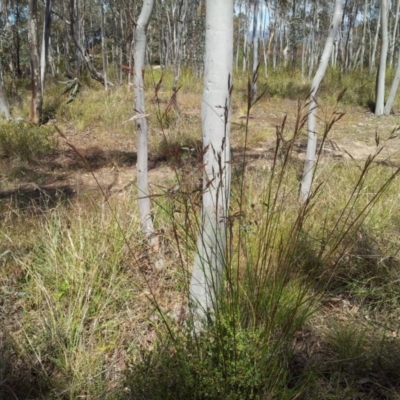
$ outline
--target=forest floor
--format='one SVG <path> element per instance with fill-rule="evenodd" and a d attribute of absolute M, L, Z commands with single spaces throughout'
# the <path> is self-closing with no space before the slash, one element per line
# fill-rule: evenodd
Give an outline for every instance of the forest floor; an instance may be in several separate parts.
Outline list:
<path fill-rule="evenodd" d="M 96 124 L 79 131 L 70 123 L 65 124 L 61 121 L 51 120 L 47 126 L 57 125 L 65 137 L 54 134 L 59 143 L 58 149 L 52 154 L 36 160 L 21 168 L 20 163 L 2 158 L 0 178 L 1 183 L 0 197 L 21 196 L 24 203 L 31 195 L 34 199 L 42 193 L 52 198 L 59 195 L 74 196 L 86 191 L 97 191 L 101 188 L 108 195 L 119 192 L 131 185 L 135 186 L 136 166 L 136 143 L 134 125 L 130 122 L 131 135 L 115 130 L 110 134 Z M 340 113 L 344 114 L 341 119 L 333 124 L 323 148 L 322 160 L 351 160 L 364 161 L 378 149 L 383 148 L 376 160 L 385 165 L 395 167 L 400 165 L 400 140 L 395 138 L 400 125 L 400 113 L 393 114 L 389 117 L 377 117 L 369 110 L 358 107 L 340 106 L 318 109 L 318 133 L 322 134 L 327 124 Z M 286 116 L 283 134 L 283 138 L 290 142 L 298 117 L 298 102 L 286 99 L 268 99 L 260 102 L 251 110 L 248 127 L 249 132 L 246 152 L 247 168 L 264 169 L 269 167 L 273 160 L 277 127 L 281 127 Z M 176 169 L 176 154 L 172 154 L 170 147 L 177 151 L 188 146 L 200 153 L 200 135 L 201 112 L 200 107 L 186 107 L 184 97 L 179 106 L 179 117 L 175 123 L 179 126 L 166 129 L 150 126 L 150 145 L 149 168 L 150 185 L 158 185 Z M 243 155 L 246 114 L 234 105 L 232 131 L 232 159 L 239 161 Z M 305 125 L 294 144 L 294 152 L 300 160 L 304 160 L 307 142 Z M 174 130 L 182 133 L 182 138 L 175 135 L 170 141 L 169 134 Z M 303 108 L 300 112 L 302 120 L 308 111 Z M 155 135 L 156 146 L 150 146 Z M 189 128 L 191 131 L 188 136 L 184 130 Z M 377 135 L 381 139 L 378 146 L 376 141 Z M 196 140 L 193 130 L 198 133 Z M 387 140 L 393 132 L 392 139 Z"/>
<path fill-rule="evenodd" d="M 46 124 L 57 144 L 51 153 L 25 161 L 12 157 L 0 157 L 0 201 L 9 202 L 9 209 L 43 208 L 43 213 L 67 199 L 73 201 L 92 194 L 96 197 L 115 198 L 135 187 L 137 149 L 133 122 L 125 122 L 131 117 L 130 92 L 126 91 L 116 99 L 112 93 L 104 94 L 104 99 L 96 100 L 98 108 L 84 123 L 73 119 L 73 112 L 85 113 L 85 96 L 90 97 L 84 90 L 81 97 L 73 103 L 71 115 L 53 118 Z M 148 102 L 150 130 L 149 181 L 153 193 L 171 193 L 175 184 L 173 177 L 178 173 L 192 183 L 201 178 L 201 93 L 180 93 L 178 97 L 179 113 L 169 110 L 169 93 L 158 92 L 160 102 Z M 400 114 L 397 110 L 389 117 L 376 117 L 367 109 L 346 105 L 324 106 L 322 101 L 318 113 L 318 132 L 322 133 L 332 120 L 342 116 L 331 128 L 321 152 L 321 164 L 329 167 L 333 163 L 353 162 L 361 168 L 368 157 L 379 151 L 375 163 L 393 170 L 400 167 L 400 137 L 396 136 L 400 123 Z M 233 163 L 240 164 L 245 150 L 247 171 L 269 170 L 273 163 L 277 133 L 289 145 L 297 122 L 304 123 L 307 111 L 294 100 L 264 97 L 253 107 L 247 119 L 243 98 L 233 99 L 232 131 L 232 149 Z M 351 323 L 356 317 L 360 325 L 376 321 L 381 317 L 362 310 L 360 302 L 347 295 L 331 292 L 323 299 L 322 306 L 309 325 L 297 333 L 293 339 L 296 354 L 291 363 L 292 373 L 296 375 L 296 369 L 305 370 L 310 360 L 317 362 L 332 353 L 332 348 L 321 340 L 322 332 L 327 331 L 327 321 L 333 319 Z M 394 387 L 398 385 L 387 377 L 377 378 L 372 375 L 359 376 L 353 394 L 358 391 L 358 397 L 346 397 L 365 399 L 389 398 L 379 385 Z M 127 343 L 135 335 L 142 335 L 138 341 L 150 347 L 155 341 L 154 329 L 142 328 L 142 320 L 135 329 L 128 322 L 124 328 Z M 293 161 L 300 173 L 305 154 L 307 138 L 304 126 L 293 144 Z M 382 318 L 385 324 L 384 336 L 395 339 L 400 331 L 396 321 L 400 316 L 395 309 L 389 317 Z M 104 364 L 123 371 L 128 361 L 122 344 Z M 176 293 L 162 298 L 161 305 L 178 315 L 183 297 Z M 170 284 L 165 276 L 154 280 L 151 289 L 164 294 Z M 4 300 L 0 305 L 0 316 L 13 314 L 19 306 Z M 111 123 L 102 123 L 102 108 L 105 104 L 115 120 Z M 10 292 L 9 280 L 0 276 L 3 281 L 1 288 Z M 108 103 L 117 104 L 121 99 L 125 103 L 121 110 L 110 107 Z M 11 332 L 16 330 L 16 318 L 8 318 Z M 8 252 L 0 243 L 0 254 Z M 63 134 L 58 134 L 53 125 Z M 376 384 L 370 384 L 375 378 Z M 115 380 L 109 386 L 116 385 Z"/>

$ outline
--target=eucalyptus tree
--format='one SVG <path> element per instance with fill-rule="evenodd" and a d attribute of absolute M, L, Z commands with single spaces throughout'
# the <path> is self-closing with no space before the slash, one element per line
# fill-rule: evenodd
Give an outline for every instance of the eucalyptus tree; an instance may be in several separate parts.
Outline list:
<path fill-rule="evenodd" d="M 251 100 L 254 101 L 256 97 L 257 87 L 257 81 L 256 76 L 259 65 L 259 52 L 258 48 L 259 40 L 259 33 L 258 29 L 259 17 L 259 0 L 254 0 L 253 9 L 253 25 L 252 36 L 253 58 L 252 75 L 253 75 L 251 91 Z"/>
<path fill-rule="evenodd" d="M 392 110 L 393 105 L 397 92 L 400 81 L 400 50 L 399 53 L 397 61 L 397 65 L 395 75 L 393 79 L 390 91 L 384 108 L 384 115 L 389 116 Z"/>
<path fill-rule="evenodd" d="M 308 79 L 310 79 L 314 69 L 314 63 L 316 50 L 316 42 L 315 38 L 316 34 L 315 31 L 317 30 L 318 26 L 318 0 L 317 0 L 313 2 L 312 22 L 310 30 L 310 45 L 308 69 Z"/>
<path fill-rule="evenodd" d="M 40 62 L 40 79 L 42 94 L 44 94 L 44 84 L 46 68 L 49 50 L 50 33 L 51 21 L 51 8 L 52 0 L 45 0 L 45 10 L 43 26 L 43 35 L 41 51 Z"/>
<path fill-rule="evenodd" d="M 395 47 L 397 36 L 398 25 L 400 9 L 400 0 L 397 0 L 395 12 L 393 14 L 395 15 L 395 19 L 391 38 L 390 42 L 389 55 L 390 65 L 392 68 L 395 49 Z"/>
<path fill-rule="evenodd" d="M 372 72 L 375 68 L 375 63 L 376 55 L 378 44 L 380 27 L 381 23 L 382 7 L 379 7 L 379 12 L 378 17 L 376 20 L 376 26 L 373 44 L 372 43 L 372 47 L 369 58 L 369 70 Z M 370 14 L 372 14 L 372 10 L 373 4 L 371 4 L 371 7 Z"/>
<path fill-rule="evenodd" d="M 363 28 L 361 41 L 360 50 L 360 65 L 362 69 L 364 67 L 365 47 L 366 40 L 367 26 L 368 3 L 368 0 L 365 0 L 364 6 L 363 19 Z"/>
<path fill-rule="evenodd" d="M 233 0 L 206 0 L 206 37 L 204 85 L 202 105 L 203 163 L 203 179 L 201 219 L 193 270 L 190 285 L 190 302 L 195 320 L 195 329 L 203 329 L 206 318 L 215 311 L 217 298 L 222 285 L 226 255 L 226 242 L 230 188 L 230 132 L 231 110 L 232 71 L 233 57 Z"/>
<path fill-rule="evenodd" d="M 154 0 L 144 0 L 141 11 L 136 23 L 134 37 L 135 41 L 134 60 L 134 107 L 136 114 L 135 118 L 137 131 L 137 175 L 138 203 L 140 219 L 143 233 L 149 243 L 155 246 L 157 245 L 157 239 L 154 233 L 154 227 L 151 212 L 151 203 L 148 180 L 148 126 L 146 116 L 144 89 L 145 58 L 147 43 L 146 32 L 154 6 Z"/>
<path fill-rule="evenodd" d="M 388 48 L 388 0 L 381 0 L 381 38 L 382 36 L 381 45 L 380 61 L 377 76 L 376 95 L 375 110 L 375 116 L 381 116 L 384 111 L 385 81 L 386 75 L 386 68 Z"/>
<path fill-rule="evenodd" d="M 9 110 L 4 94 L 3 76 L 1 63 L 0 61 L 0 114 L 7 119 L 10 119 L 10 114 Z"/>
<path fill-rule="evenodd" d="M 77 6 L 78 0 L 69 0 L 69 14 L 70 20 L 69 22 L 71 34 L 75 47 L 76 63 L 76 73 L 79 73 L 81 59 L 88 69 L 93 79 L 97 80 L 99 82 L 104 85 L 114 86 L 110 81 L 106 81 L 103 75 L 96 69 L 92 59 L 88 53 L 87 50 L 83 44 L 83 29 L 82 25 L 83 18 L 79 14 L 79 10 Z"/>
<path fill-rule="evenodd" d="M 2 32 L 0 32 L 0 114 L 7 119 L 11 118 L 10 117 L 10 114 L 8 106 L 5 97 L 4 92 L 3 71 L 3 61 L 1 55 L 2 57 L 4 49 L 3 45 L 3 41 L 4 43 Z M 0 0 L 0 22 L 4 24 L 3 5 L 3 4 Z"/>
<path fill-rule="evenodd" d="M 105 28 L 105 24 L 104 5 L 102 1 L 100 3 L 101 26 L 101 46 L 102 52 L 103 74 L 105 91 L 109 90 L 108 89 L 107 72 L 107 62 L 106 45 Z"/>
<path fill-rule="evenodd" d="M 342 0 L 336 0 L 334 12 L 329 32 L 318 68 L 312 82 L 309 100 L 309 106 L 307 126 L 308 135 L 308 139 L 305 163 L 304 166 L 300 192 L 300 200 L 305 201 L 310 197 L 312 182 L 314 174 L 316 150 L 317 146 L 316 118 L 317 114 L 317 101 L 318 90 L 323 79 L 328 65 L 334 42 L 343 13 L 342 4 Z"/>
<path fill-rule="evenodd" d="M 7 102 L 5 97 L 4 92 L 3 75 L 2 70 L 1 59 L 0 61 L 0 113 L 4 118 L 9 119 L 10 119 L 10 114 Z"/>
<path fill-rule="evenodd" d="M 42 115 L 42 108 L 43 100 L 40 76 L 39 48 L 38 33 L 37 10 L 38 7 L 37 0 L 29 0 L 29 10 L 28 31 L 28 35 L 30 54 L 31 78 L 31 83 L 32 91 L 30 111 L 29 117 L 32 122 L 36 124 L 40 123 Z"/>
<path fill-rule="evenodd" d="M 172 89 L 175 95 L 174 97 L 175 101 L 175 106 L 177 106 L 176 99 L 177 90 L 178 86 L 178 81 L 180 74 L 180 70 L 182 47 L 182 43 L 184 30 L 188 8 L 188 0 L 180 0 L 178 4 L 178 10 L 176 18 L 177 20 L 177 27 L 174 35 L 175 39 L 174 52 L 174 61 L 173 70 L 174 76 Z"/>

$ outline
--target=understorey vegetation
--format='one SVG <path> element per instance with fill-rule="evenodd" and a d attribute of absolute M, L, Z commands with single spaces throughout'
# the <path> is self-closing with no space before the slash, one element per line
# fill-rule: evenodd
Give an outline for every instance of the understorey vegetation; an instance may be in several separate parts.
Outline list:
<path fill-rule="evenodd" d="M 214 314 L 205 331 L 196 332 L 187 299 L 199 225 L 203 173 L 200 116 L 201 88 L 189 71 L 182 71 L 182 86 L 178 93 L 171 92 L 173 74 L 150 69 L 146 75 L 149 133 L 149 176 L 155 233 L 160 241 L 157 255 L 141 233 L 135 180 L 136 150 L 132 130 L 131 88 L 122 85 L 105 93 L 100 84 L 82 81 L 79 96 L 69 104 L 61 83 L 47 82 L 48 105 L 53 104 L 51 121 L 39 128 L 27 122 L 3 122 L 0 127 L 0 219 L 1 229 L 0 252 L 0 393 L 3 399 L 308 399 L 399 398 L 400 346 L 398 335 L 400 286 L 399 227 L 399 144 L 396 115 L 379 120 L 367 109 L 374 79 L 367 74 L 355 82 L 346 74 L 339 85 L 336 70 L 329 70 L 319 95 L 318 154 L 312 194 L 306 203 L 299 203 L 298 196 L 306 142 L 307 86 L 298 76 L 281 71 L 258 81 L 258 90 L 264 93 L 254 105 L 247 100 L 251 93 L 247 77 L 237 73 L 232 94 L 232 182 L 223 273 L 224 281 Z M 29 110 L 22 105 L 17 111 L 26 117 Z M 171 109 L 171 99 L 175 94 L 178 108 Z M 21 97 L 30 95 L 20 88 Z"/>

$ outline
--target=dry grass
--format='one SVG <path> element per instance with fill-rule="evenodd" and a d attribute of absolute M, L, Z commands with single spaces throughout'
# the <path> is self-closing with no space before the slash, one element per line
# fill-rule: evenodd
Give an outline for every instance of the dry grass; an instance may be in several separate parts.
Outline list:
<path fill-rule="evenodd" d="M 164 75 L 157 102 L 151 89 L 146 95 L 150 126 L 150 172 L 156 228 L 160 234 L 164 267 L 158 270 L 151 253 L 142 242 L 136 209 L 134 125 L 127 121 L 132 115 L 132 88 L 118 87 L 108 93 L 85 84 L 75 101 L 67 105 L 56 86 L 49 86 L 49 98 L 53 98 L 55 123 L 87 159 L 107 196 L 105 201 L 90 174 L 62 139 L 49 150 L 37 141 L 39 157 L 30 157 L 29 144 L 1 156 L 0 207 L 0 308 L 2 365 L 0 369 L 0 393 L 4 398 L 65 399 L 187 398 L 198 387 L 198 398 L 219 398 L 213 391 L 224 385 L 239 389 L 240 399 L 261 398 L 262 393 L 253 390 L 247 380 L 257 387 L 264 381 L 270 398 L 338 399 L 351 398 L 399 398 L 397 365 L 400 358 L 398 335 L 398 313 L 400 263 L 398 255 L 400 240 L 398 233 L 400 184 L 397 179 L 374 201 L 382 184 L 396 169 L 400 147 L 398 138 L 389 140 L 361 183 L 357 183 L 368 155 L 376 151 L 375 132 L 388 136 L 397 123 L 396 116 L 379 119 L 351 103 L 356 89 L 338 107 L 330 96 L 322 97 L 319 126 L 321 132 L 334 111 L 347 113 L 332 129 L 314 183 L 321 186 L 295 239 L 290 236 L 299 214 L 297 195 L 305 141 L 304 129 L 291 143 L 298 111 L 297 98 L 288 98 L 290 90 L 300 95 L 305 89 L 278 76 L 266 83 L 267 94 L 251 109 L 251 118 L 246 121 L 245 79 L 239 77 L 234 91 L 232 140 L 233 162 L 232 221 L 232 258 L 242 279 L 255 267 L 264 281 L 242 281 L 242 306 L 229 315 L 230 303 L 223 306 L 216 337 L 224 340 L 195 342 L 181 331 L 188 279 L 193 254 L 200 198 L 198 183 L 201 173 L 201 121 L 200 114 L 202 83 L 184 72 L 178 94 L 178 113 L 170 108 L 172 75 Z M 276 128 L 287 113 L 287 121 L 281 137 L 285 140 L 274 163 Z M 160 79 L 160 71 L 146 74 L 146 85 L 150 90 Z M 237 378 L 244 369 L 254 372 L 252 379 Z M 231 370 L 236 355 L 242 360 L 237 370 Z M 249 294 L 257 288 L 262 294 L 255 301 Z M 227 375 L 213 369 L 226 363 Z M 372 200 L 374 205 L 357 221 L 358 217 Z M 221 352 L 218 360 L 207 358 L 207 354 Z M 263 368 L 271 373 L 268 380 L 259 372 Z M 268 321 L 269 310 L 274 310 L 275 321 Z M 244 150 L 247 121 L 248 148 Z M 237 325 L 231 321 L 232 315 L 242 321 Z M 20 169 L 18 174 L 10 174 L 11 167 Z M 272 208 L 271 195 L 278 194 Z M 293 149 L 290 158 L 286 158 L 287 149 Z M 284 264 L 286 273 L 278 274 Z M 268 350 L 277 357 L 267 357 Z"/>

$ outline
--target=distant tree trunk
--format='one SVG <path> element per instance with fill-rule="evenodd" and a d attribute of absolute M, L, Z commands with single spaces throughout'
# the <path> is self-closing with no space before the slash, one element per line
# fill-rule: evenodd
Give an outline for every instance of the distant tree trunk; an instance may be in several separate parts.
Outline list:
<path fill-rule="evenodd" d="M 308 133 L 308 139 L 306 157 L 303 172 L 300 194 L 300 200 L 305 201 L 309 198 L 311 190 L 312 182 L 314 173 L 315 159 L 317 144 L 316 122 L 317 108 L 317 103 L 316 101 L 319 87 L 325 74 L 333 47 L 334 40 L 342 17 L 342 0 L 336 0 L 334 13 L 329 33 L 318 68 L 312 83 L 309 104 L 308 125 L 307 129 Z"/>
<path fill-rule="evenodd" d="M 102 54 L 103 70 L 103 74 L 105 91 L 109 90 L 108 89 L 107 78 L 107 63 L 106 42 L 105 34 L 104 19 L 104 5 L 102 1 L 100 2 L 101 20 L 101 42 Z"/>
<path fill-rule="evenodd" d="M 10 119 L 10 114 L 8 106 L 5 98 L 4 91 L 4 86 L 2 70 L 2 64 L 0 59 L 0 114 L 7 119 Z M 0 18 L 4 18 L 6 19 L 7 17 L 4 12 L 3 4 L 0 0 Z M 1 54 L 3 51 L 2 44 L 0 41 L 0 50 Z"/>
<path fill-rule="evenodd" d="M 362 70 L 364 66 L 365 48 L 365 43 L 367 24 L 368 2 L 368 0 L 365 0 L 364 8 L 363 23 L 363 30 L 361 42 L 361 47 L 360 64 Z"/>
<path fill-rule="evenodd" d="M 372 71 L 375 67 L 376 53 L 380 27 L 382 11 L 382 7 L 381 7 L 379 12 L 379 16 L 377 22 L 376 30 L 374 39 L 372 51 L 370 59 L 370 71 Z"/>
<path fill-rule="evenodd" d="M 400 50 L 399 53 L 395 75 L 392 83 L 390 91 L 384 110 L 384 115 L 389 116 L 391 112 L 395 98 L 397 93 L 398 87 L 400 80 Z"/>
<path fill-rule="evenodd" d="M 40 80 L 41 84 L 42 96 L 44 96 L 44 83 L 45 77 L 46 67 L 48 56 L 49 44 L 50 38 L 51 16 L 51 0 L 46 0 L 45 7 L 45 11 L 43 31 L 43 36 L 41 52 L 40 67 Z"/>
<path fill-rule="evenodd" d="M 37 0 L 29 0 L 28 34 L 30 56 L 31 76 L 32 94 L 30 112 L 30 119 L 33 123 L 38 124 L 40 123 L 42 114 L 42 94 L 40 76 L 39 51 L 38 40 L 37 17 Z"/>
<path fill-rule="evenodd" d="M 254 0 L 253 17 L 253 28 L 252 39 L 253 55 L 253 59 L 252 76 L 253 74 L 251 93 L 251 99 L 253 103 L 255 99 L 257 92 L 257 79 L 254 79 L 259 63 L 258 45 L 259 43 L 258 31 L 259 11 L 259 0 Z"/>
<path fill-rule="evenodd" d="M 0 114 L 2 114 L 6 119 L 10 119 L 11 118 L 8 106 L 4 95 L 3 76 L 2 71 L 2 67 L 0 63 Z"/>
<path fill-rule="evenodd" d="M 143 233 L 152 245 L 157 245 L 157 239 L 154 235 L 154 228 L 151 213 L 151 201 L 149 196 L 148 173 L 148 127 L 146 115 L 144 92 L 145 57 L 146 49 L 146 32 L 150 19 L 154 4 L 154 0 L 144 0 L 141 12 L 136 24 L 135 35 L 134 68 L 134 109 L 136 110 L 137 146 L 137 179 L 139 212 Z"/>
<path fill-rule="evenodd" d="M 176 110 L 178 106 L 177 103 L 177 97 L 178 81 L 180 74 L 180 66 L 181 56 L 182 48 L 181 50 L 183 31 L 184 27 L 186 18 L 188 4 L 188 0 L 180 0 L 179 6 L 178 17 L 178 26 L 176 36 L 176 41 L 174 51 L 175 49 L 174 60 L 174 76 L 172 89 L 174 94 L 174 105 Z"/>
<path fill-rule="evenodd" d="M 310 53 L 309 64 L 308 79 L 311 79 L 312 74 L 314 69 L 315 51 L 315 33 L 317 22 L 317 12 L 318 2 L 316 1 L 312 4 L 314 4 L 313 11 L 313 23 L 311 27 L 310 40 Z"/>
<path fill-rule="evenodd" d="M 395 15 L 395 19 L 393 31 L 391 39 L 390 49 L 389 56 L 390 63 L 390 67 L 392 67 L 393 63 L 394 54 L 395 50 L 395 47 L 397 32 L 399 18 L 400 6 L 400 0 L 398 0 L 397 3 Z"/>
<path fill-rule="evenodd" d="M 71 35 L 78 53 L 83 59 L 87 67 L 91 74 L 92 78 L 104 85 L 114 86 L 110 81 L 106 82 L 102 74 L 97 71 L 89 55 L 86 50 L 83 46 L 80 41 L 80 35 L 78 34 L 77 17 L 75 8 L 74 4 L 75 0 L 70 0 L 69 6 L 70 8 L 70 19 Z"/>
<path fill-rule="evenodd" d="M 206 0 L 206 46 L 204 86 L 202 108 L 203 156 L 203 177 L 202 206 L 200 228 L 192 276 L 190 284 L 190 301 L 195 320 L 195 329 L 203 330 L 207 318 L 216 308 L 216 302 L 219 292 L 222 288 L 222 281 L 226 259 L 226 240 L 230 190 L 230 135 L 231 101 L 233 50 L 233 0 Z"/>
<path fill-rule="evenodd" d="M 377 73 L 376 97 L 375 112 L 375 116 L 382 116 L 384 109 L 385 86 L 386 70 L 387 57 L 388 49 L 388 0 L 381 0 L 381 16 L 382 38 L 381 50 L 379 67 Z"/>
<path fill-rule="evenodd" d="M 72 75 L 72 72 L 70 62 L 70 48 L 69 44 L 70 40 L 70 30 L 66 21 L 65 21 L 62 32 L 62 36 L 64 44 L 63 47 L 63 55 L 64 59 L 65 71 L 67 75 Z M 62 0 L 61 5 L 62 14 L 65 15 L 67 14 L 68 7 L 65 2 L 69 0 Z"/>

